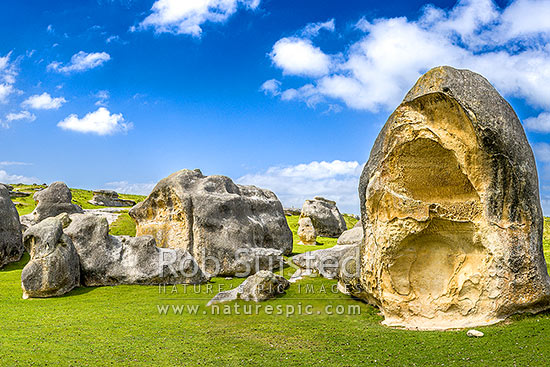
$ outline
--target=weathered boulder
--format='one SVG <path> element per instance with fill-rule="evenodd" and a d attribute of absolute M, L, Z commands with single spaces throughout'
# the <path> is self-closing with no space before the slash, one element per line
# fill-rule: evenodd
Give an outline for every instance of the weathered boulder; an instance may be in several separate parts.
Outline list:
<path fill-rule="evenodd" d="M 533 154 L 519 120 L 511 107 L 482 76 L 467 70 L 459 70 L 449 67 L 437 67 L 423 75 L 388 120 L 377 138 L 360 180 L 361 217 L 365 235 L 359 277 L 346 279 L 352 293 L 380 307 L 387 325 L 424 329 L 460 328 L 495 323 L 517 312 L 537 312 L 550 307 L 550 284 L 542 247 L 543 218 L 539 198 L 537 171 Z"/>
<path fill-rule="evenodd" d="M 27 229 L 24 234 L 24 245 L 32 257 L 23 270 L 21 275 L 23 292 L 23 298 L 42 298 L 59 296 L 69 292 L 80 284 L 80 268 L 78 255 L 70 238 L 63 233 L 62 219 L 57 217 L 50 217 Z"/>
<path fill-rule="evenodd" d="M 341 269 L 345 269 L 348 263 L 358 257 L 359 245 L 337 245 L 331 248 L 311 251 L 291 257 L 291 261 L 305 271 L 300 271 L 299 275 L 307 275 L 315 273 L 329 279 L 339 279 L 339 274 Z M 351 275 L 356 275 L 358 271 L 354 271 Z"/>
<path fill-rule="evenodd" d="M 131 207 L 137 204 L 132 200 L 120 199 L 119 195 L 116 191 L 110 190 L 98 190 L 93 192 L 94 196 L 93 196 L 92 200 L 88 201 L 90 204 L 98 206 L 115 207 Z"/>
<path fill-rule="evenodd" d="M 283 254 L 289 254 L 292 250 L 292 234 L 289 228 L 280 202 L 273 192 L 252 186 L 236 185 L 229 177 L 219 176 L 205 176 L 198 170 L 182 170 L 160 181 L 146 200 L 138 204 L 128 212 L 137 224 L 137 235 L 153 235 L 160 247 L 178 248 L 189 251 L 199 264 L 208 274 L 224 276 L 245 276 L 260 270 L 270 270 L 280 266 Z"/>
<path fill-rule="evenodd" d="M 361 245 L 363 238 L 363 228 L 360 220 L 353 228 L 346 231 L 339 237 L 337 241 L 337 245 Z"/>
<path fill-rule="evenodd" d="M 46 189 L 36 192 L 33 197 L 37 204 L 37 205 L 31 216 L 34 223 L 38 223 L 43 220 L 50 217 L 54 217 L 62 213 L 72 214 L 75 213 L 82 213 L 83 211 L 81 207 L 72 203 L 72 195 L 70 190 L 64 182 L 54 182 Z"/>
<path fill-rule="evenodd" d="M 235 289 L 218 293 L 215 297 L 211 299 L 207 305 L 208 306 L 219 303 L 227 302 L 239 299 L 246 301 L 251 301 L 258 302 L 268 300 L 285 293 L 285 290 L 289 288 L 290 284 L 287 279 L 270 271 L 263 270 L 249 277 Z"/>
<path fill-rule="evenodd" d="M 310 218 L 309 217 L 305 217 L 299 219 L 298 223 L 299 227 L 297 231 L 297 235 L 299 236 L 300 240 L 300 244 L 307 245 L 316 245 L 317 243 L 316 238 L 317 240 L 317 233 Z"/>
<path fill-rule="evenodd" d="M 9 192 L 5 185 L 0 184 L 0 268 L 9 263 L 19 261 L 24 251 L 20 222 L 18 213 L 15 206 L 10 198 Z"/>
<path fill-rule="evenodd" d="M 188 252 L 182 249 L 163 249 L 156 247 L 155 240 L 150 236 L 134 237 L 122 236 L 118 237 L 109 235 L 109 227 L 106 219 L 97 216 L 84 214 L 75 214 L 70 216 L 71 223 L 64 231 L 72 240 L 80 258 L 82 283 L 87 286 L 100 286 L 126 284 L 197 284 L 205 283 L 208 279 Z"/>
<path fill-rule="evenodd" d="M 345 221 L 337 207 L 336 202 L 320 197 L 316 197 L 312 200 L 306 200 L 302 208 L 301 214 L 301 218 L 307 217 L 310 218 L 316 231 L 318 236 L 338 238 L 347 228 Z"/>

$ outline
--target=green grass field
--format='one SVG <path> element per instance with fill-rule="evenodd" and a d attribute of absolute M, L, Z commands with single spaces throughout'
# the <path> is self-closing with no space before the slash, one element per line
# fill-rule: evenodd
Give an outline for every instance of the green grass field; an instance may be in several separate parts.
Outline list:
<path fill-rule="evenodd" d="M 550 313 L 528 316 L 517 316 L 506 322 L 494 326 L 478 328 L 486 334 L 484 338 L 476 339 L 468 338 L 465 331 L 421 332 L 391 329 L 381 325 L 382 318 L 374 307 L 334 291 L 335 281 L 318 278 L 308 278 L 291 286 L 286 295 L 259 305 L 281 307 L 283 314 L 270 314 L 265 308 L 252 315 L 244 314 L 244 307 L 256 307 L 255 303 L 238 301 L 229 304 L 230 308 L 239 307 L 242 313 L 223 314 L 223 305 L 218 315 L 204 306 L 220 287 L 226 290 L 239 284 L 243 280 L 216 278 L 207 286 L 166 288 L 151 286 L 125 286 L 77 289 L 60 298 L 23 300 L 20 285 L 21 271 L 28 259 L 26 254 L 24 260 L 0 270 L 0 301 L 3 318 L 0 329 L 0 366 L 48 365 L 55 366 L 147 366 L 157 365 L 178 366 L 352 366 L 356 365 L 399 366 L 547 366 L 550 359 Z M 336 240 L 321 238 L 322 246 L 294 246 L 295 253 L 332 246 Z M 310 314 L 285 315 L 287 307 L 297 309 L 300 305 L 304 308 L 311 305 Z M 132 229 L 130 217 L 120 219 L 119 234 Z M 361 314 L 333 314 L 341 307 L 348 312 L 350 306 Z M 550 257 L 550 244 L 548 231 L 545 235 L 545 254 Z M 290 227 L 296 232 L 297 217 L 288 217 Z M 283 273 L 288 277 L 294 270 L 288 266 Z"/>

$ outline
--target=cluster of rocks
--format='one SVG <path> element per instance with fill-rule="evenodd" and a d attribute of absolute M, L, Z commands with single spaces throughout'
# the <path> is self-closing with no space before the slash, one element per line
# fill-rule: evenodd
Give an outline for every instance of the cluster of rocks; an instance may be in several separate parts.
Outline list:
<path fill-rule="evenodd" d="M 347 229 L 345 220 L 336 205 L 336 202 L 320 197 L 316 197 L 312 200 L 306 200 L 300 213 L 298 235 L 300 239 L 300 243 L 306 245 L 313 245 L 317 244 L 317 236 L 336 238 L 340 236 Z"/>
<path fill-rule="evenodd" d="M 0 185 L 2 185 L 9 191 L 9 195 L 11 198 L 26 197 L 30 196 L 31 195 L 30 193 L 17 190 L 12 185 L 4 184 L 0 183 Z"/>
<path fill-rule="evenodd" d="M 291 276 L 290 282 L 296 282 L 306 276 L 319 275 L 329 279 L 336 279 L 340 280 L 339 287 L 344 293 L 349 293 L 345 290 L 345 285 L 342 280 L 352 277 L 357 277 L 359 270 L 358 266 L 359 253 L 363 238 L 363 231 L 361 222 L 358 222 L 355 227 L 344 232 L 337 240 L 337 245 L 331 248 L 312 251 L 297 255 L 291 258 L 292 263 L 298 267 L 297 271 Z"/>
<path fill-rule="evenodd" d="M 377 138 L 360 180 L 361 222 L 347 232 L 345 221 L 333 201 L 320 198 L 306 201 L 300 213 L 298 234 L 303 244 L 314 244 L 317 236 L 339 237 L 335 247 L 293 256 L 292 261 L 299 269 L 290 281 L 316 273 L 339 281 L 340 290 L 379 307 L 387 325 L 419 329 L 462 328 L 495 323 L 515 313 L 543 311 L 550 308 L 550 283 L 542 248 L 543 219 L 534 157 L 520 122 L 511 107 L 483 77 L 469 71 L 440 66 L 423 75 L 388 120 Z M 109 236 L 107 220 L 82 213 L 82 209 L 71 203 L 70 191 L 62 182 L 34 195 L 39 204 L 30 217 L 34 225 L 26 230 L 22 240 L 19 219 L 6 187 L 0 184 L 0 266 L 20 258 L 25 245 L 32 258 L 23 271 L 22 284 L 25 297 L 45 297 L 62 295 L 80 284 L 92 285 L 182 283 L 202 283 L 213 275 L 234 276 L 252 275 L 237 288 L 217 295 L 209 305 L 237 299 L 259 301 L 284 293 L 290 282 L 270 271 L 282 266 L 282 256 L 292 252 L 292 235 L 284 216 L 296 212 L 284 209 L 274 193 L 252 186 L 237 185 L 224 176 L 205 176 L 198 170 L 182 170 L 159 182 L 149 197 L 129 211 L 137 224 L 138 238 Z M 471 329 L 468 336 L 481 337 L 482 333 Z"/>
<path fill-rule="evenodd" d="M 50 217 L 27 229 L 24 234 L 24 244 L 32 258 L 22 271 L 22 285 L 25 298 L 49 297 L 63 295 L 79 285 L 90 286 L 105 286 L 125 284 L 200 284 L 209 280 L 186 250 L 167 250 L 156 247 L 154 239 L 150 235 L 136 238 L 125 236 L 118 237 L 109 235 L 109 227 L 106 219 L 86 214 L 75 214 L 69 215 L 64 213 L 56 217 Z"/>
<path fill-rule="evenodd" d="M 89 286 L 102 286 L 122 284 L 195 284 L 207 282 L 211 276 L 246 276 L 265 270 L 270 271 L 284 266 L 284 256 L 292 251 L 292 234 L 287 224 L 281 203 L 272 192 L 252 186 L 237 185 L 225 176 L 205 176 L 198 170 L 182 170 L 161 181 L 146 200 L 133 208 L 130 213 L 137 223 L 138 237 L 118 236 L 109 235 L 109 224 L 106 218 L 96 213 L 86 213 L 78 206 L 73 204 L 70 190 L 63 182 L 57 182 L 35 195 L 37 206 L 34 212 L 25 216 L 26 230 L 23 236 L 25 245 L 32 258 L 22 272 L 23 297 L 49 297 L 61 295 L 80 285 Z M 13 233 L 20 236 L 12 242 L 19 245 L 18 259 L 23 249 L 19 218 L 7 194 L 12 210 Z"/>
<path fill-rule="evenodd" d="M 121 199 L 119 198 L 119 194 L 115 191 L 111 190 L 98 190 L 93 192 L 93 198 L 88 202 L 93 205 L 99 206 L 112 207 L 131 207 L 137 204 L 134 200 Z"/>

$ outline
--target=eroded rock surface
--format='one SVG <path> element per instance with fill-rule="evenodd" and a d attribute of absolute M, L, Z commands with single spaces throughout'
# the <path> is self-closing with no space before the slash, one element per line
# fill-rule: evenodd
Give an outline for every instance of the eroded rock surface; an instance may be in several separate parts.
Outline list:
<path fill-rule="evenodd" d="M 71 223 L 64 231 L 71 239 L 80 258 L 82 283 L 87 286 L 100 286 L 126 284 L 198 284 L 206 282 L 208 279 L 201 270 L 195 260 L 184 249 L 162 249 L 157 247 L 154 239 L 150 236 L 135 237 L 109 235 L 108 221 L 104 218 L 88 214 L 76 214 L 70 216 Z"/>
<path fill-rule="evenodd" d="M 198 170 L 182 170 L 160 181 L 146 200 L 140 203 L 130 210 L 129 214 L 137 222 L 137 235 L 153 235 L 159 247 L 177 248 L 189 251 L 199 264 L 208 274 L 224 276 L 246 276 L 260 270 L 270 270 L 280 266 L 283 254 L 289 254 L 292 250 L 292 234 L 287 224 L 282 205 L 273 192 L 252 186 L 236 185 L 229 177 L 219 176 L 205 176 Z"/>
<path fill-rule="evenodd" d="M 228 302 L 239 299 L 246 301 L 251 301 L 258 302 L 268 300 L 285 293 L 285 290 L 289 288 L 290 284 L 288 280 L 283 277 L 272 272 L 263 270 L 249 277 L 240 285 L 236 288 L 231 290 L 218 293 L 215 297 L 210 300 L 207 306 L 220 303 Z"/>
<path fill-rule="evenodd" d="M 37 204 L 36 208 L 30 216 L 33 223 L 38 223 L 43 220 L 50 217 L 54 217 L 62 213 L 72 214 L 75 213 L 82 213 L 83 211 L 81 207 L 72 203 L 72 195 L 70 190 L 64 182 L 54 182 L 44 190 L 36 192 L 33 197 Z"/>
<path fill-rule="evenodd" d="M 317 243 L 316 238 L 317 240 L 317 233 L 313 225 L 312 220 L 308 217 L 304 217 L 299 219 L 298 223 L 299 227 L 297 231 L 297 235 L 299 236 L 300 240 L 300 244 L 307 245 L 316 245 Z"/>
<path fill-rule="evenodd" d="M 90 204 L 98 206 L 115 207 L 131 207 L 137 204 L 132 200 L 120 199 L 119 195 L 116 191 L 110 190 L 99 190 L 93 192 L 94 196 L 89 202 Z"/>
<path fill-rule="evenodd" d="M 9 263 L 19 261 L 24 251 L 20 222 L 18 213 L 15 206 L 11 200 L 8 188 L 4 185 L 0 183 L 0 268 Z"/>
<path fill-rule="evenodd" d="M 337 207 L 336 202 L 320 197 L 316 197 L 312 200 L 306 200 L 302 208 L 301 214 L 301 218 L 310 218 L 316 231 L 318 236 L 336 238 L 342 234 L 347 229 L 345 221 Z"/>
<path fill-rule="evenodd" d="M 31 257 L 30 261 L 24 268 L 21 275 L 23 292 L 23 298 L 41 298 L 59 296 L 68 292 L 80 285 L 80 273 L 79 258 L 70 238 L 63 233 L 62 221 L 65 219 L 60 216 L 48 218 L 26 230 L 24 234 L 24 244 Z"/>
<path fill-rule="evenodd" d="M 442 329 L 492 324 L 518 312 L 538 312 L 550 306 L 550 280 L 547 273 L 542 244 L 543 218 L 539 198 L 537 172 L 533 155 L 520 122 L 510 105 L 504 100 L 484 77 L 469 71 L 440 66 L 423 75 L 388 120 L 377 139 L 360 181 L 361 218 L 365 236 L 362 254 L 360 277 L 345 279 L 354 294 L 380 307 L 388 325 L 425 329 Z"/>

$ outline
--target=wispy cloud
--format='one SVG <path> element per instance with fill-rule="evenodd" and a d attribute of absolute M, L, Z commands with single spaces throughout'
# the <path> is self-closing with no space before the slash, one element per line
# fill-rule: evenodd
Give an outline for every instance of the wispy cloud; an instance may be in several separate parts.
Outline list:
<path fill-rule="evenodd" d="M 36 116 L 28 111 L 20 111 L 22 112 L 14 113 L 10 113 L 6 115 L 6 120 L 10 122 L 15 121 L 26 121 L 31 122 L 36 120 Z"/>
<path fill-rule="evenodd" d="M 15 161 L 0 161 L 0 166 L 28 166 L 33 164 L 31 163 Z"/>
<path fill-rule="evenodd" d="M 127 181 L 117 181 L 115 182 L 110 182 L 105 184 L 106 188 L 111 189 L 119 193 L 131 194 L 142 195 L 149 195 L 153 189 L 156 183 L 130 183 Z"/>
<path fill-rule="evenodd" d="M 56 72 L 65 73 L 82 72 L 99 67 L 111 59 L 110 55 L 105 52 L 101 52 L 89 53 L 81 51 L 76 54 L 72 56 L 70 62 L 64 66 L 61 62 L 53 62 L 48 65 L 48 69 Z"/>
<path fill-rule="evenodd" d="M 34 177 L 29 177 L 21 175 L 13 175 L 3 170 L 0 170 L 0 182 L 4 183 L 13 184 L 19 183 L 28 184 L 39 183 L 40 181 L 38 178 Z"/>

